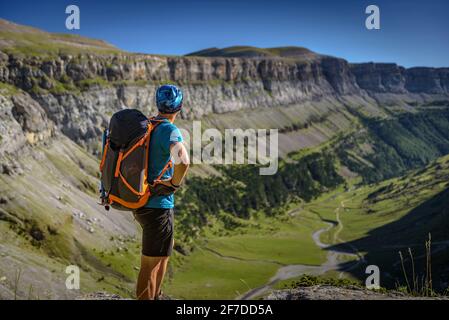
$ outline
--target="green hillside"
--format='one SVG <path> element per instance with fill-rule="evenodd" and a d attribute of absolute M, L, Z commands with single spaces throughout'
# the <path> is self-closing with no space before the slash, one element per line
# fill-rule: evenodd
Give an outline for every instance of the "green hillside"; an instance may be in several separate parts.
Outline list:
<path fill-rule="evenodd" d="M 234 298 L 267 283 L 284 267 L 293 267 L 290 275 L 276 281 L 271 285 L 280 288 L 302 278 L 302 272 L 328 277 L 338 277 L 340 273 L 350 279 L 364 283 L 366 265 L 371 264 L 379 265 L 381 272 L 381 286 L 395 289 L 404 287 L 406 283 L 399 264 L 399 249 L 406 257 L 408 248 L 413 251 L 416 273 L 420 281 L 425 273 L 424 244 L 430 232 L 432 236 L 432 249 L 433 289 L 443 293 L 447 287 L 447 262 L 449 198 L 449 155 L 432 162 L 427 168 L 411 172 L 404 176 L 368 186 L 355 187 L 351 182 L 347 187 L 341 187 L 322 195 L 308 203 L 292 205 L 274 218 L 260 216 L 249 219 L 232 218 L 233 224 L 225 225 L 217 219 L 210 219 L 201 241 L 195 241 L 192 252 L 188 256 L 176 255 L 178 264 L 166 288 L 167 292 L 182 298 Z M 338 262 L 334 270 L 320 270 L 320 265 L 326 263 L 327 252 L 336 252 Z M 321 248 L 313 240 L 313 235 L 319 230 L 327 230 L 320 235 L 320 241 L 331 246 L 327 248 Z M 355 263 L 354 253 L 363 256 L 364 262 L 360 264 Z M 411 279 L 410 259 L 406 259 L 407 273 Z M 324 228 L 329 223 L 333 224 L 333 228 Z"/>
<path fill-rule="evenodd" d="M 353 114 L 353 126 L 342 131 L 326 142 L 298 152 L 290 152 L 286 158 L 280 161 L 278 174 L 271 176 L 259 176 L 257 166 L 242 165 L 225 167 L 195 166 L 177 200 L 176 247 L 166 286 L 166 292 L 180 298 L 233 298 L 242 296 L 265 284 L 283 268 L 293 268 L 294 272 L 281 273 L 275 285 L 281 285 L 304 273 L 338 277 L 341 271 L 346 278 L 363 279 L 363 264 L 347 272 L 346 267 L 353 266 L 355 259 L 352 247 L 356 247 L 369 263 L 381 265 L 389 275 L 383 284 L 394 288 L 396 280 L 403 285 L 397 263 L 397 251 L 411 245 L 419 261 L 427 234 L 431 232 L 437 249 L 433 257 L 434 274 L 445 274 L 444 245 L 447 240 L 447 200 L 448 156 L 432 163 L 447 151 L 447 136 L 441 133 L 449 126 L 449 117 L 446 108 L 442 108 L 403 113 L 382 118 L 367 118 Z M 65 137 L 37 150 L 35 157 L 21 159 L 29 174 L 21 176 L 2 175 L 0 228 L 4 239 L 3 251 L 8 252 L 3 262 L 15 268 L 3 266 L 1 276 L 6 276 L 8 287 L 13 288 L 14 271 L 21 269 L 21 257 L 26 256 L 34 271 L 25 270 L 20 290 L 24 296 L 35 274 L 41 274 L 40 282 L 52 281 L 53 274 L 37 273 L 50 267 L 55 272 L 74 259 L 87 271 L 92 280 L 87 291 L 103 289 L 131 297 L 139 255 L 139 237 L 117 236 L 117 227 L 125 234 L 138 230 L 130 217 L 113 212 L 107 216 L 96 203 L 96 159 Z M 434 276 L 434 287 L 443 290 L 446 278 Z M 335 246 L 326 249 L 318 245 L 314 236 L 319 231 L 319 241 Z M 338 228 L 336 213 L 345 227 Z M 310 125 L 299 127 L 305 132 L 312 129 Z M 33 190 L 17 196 L 17 190 Z M 331 261 L 333 267 L 328 269 L 321 267 Z M 431 162 L 430 168 L 420 169 Z M 387 177 L 398 177 L 383 182 Z"/>
<path fill-rule="evenodd" d="M 322 146 L 289 155 L 293 162 L 281 163 L 278 174 L 271 177 L 258 176 L 256 167 L 242 166 L 223 169 L 220 177 L 188 179 L 188 191 L 181 196 L 178 219 L 181 223 L 180 230 L 188 231 L 194 226 L 203 226 L 207 230 L 219 220 L 225 231 L 214 236 L 206 231 L 206 244 L 199 245 L 194 242 L 192 255 L 185 258 L 186 265 L 175 273 L 172 289 L 175 293 L 186 294 L 176 288 L 187 281 L 191 263 L 196 263 L 196 259 L 205 259 L 204 254 L 212 257 L 210 250 L 205 252 L 204 247 L 213 248 L 215 260 L 228 256 L 244 260 L 248 264 L 265 261 L 264 247 L 297 222 L 298 235 L 293 240 L 305 249 L 296 251 L 294 243 L 278 244 L 283 248 L 290 247 L 295 251 L 286 256 L 301 263 L 324 249 L 312 243 L 303 243 L 327 221 L 337 223 L 336 210 L 341 211 L 341 220 L 344 226 L 338 236 L 334 238 L 337 227 L 321 234 L 324 243 L 335 244 L 330 250 L 353 254 L 355 246 L 368 263 L 382 265 L 383 274 L 389 274 L 382 284 L 391 288 L 403 283 L 397 263 L 393 269 L 392 264 L 398 262 L 398 249 L 412 247 L 418 260 L 422 258 L 424 244 L 429 232 L 433 235 L 437 248 L 434 259 L 434 273 L 443 274 L 445 267 L 441 246 L 447 244 L 447 195 L 449 167 L 449 156 L 433 161 L 447 152 L 447 135 L 442 134 L 449 123 L 449 115 L 446 109 L 409 114 L 403 114 L 385 119 L 361 119 L 361 129 L 341 135 Z M 277 221 L 286 219 L 286 224 L 277 224 L 280 231 L 265 234 L 257 228 L 250 229 L 251 222 L 271 221 L 267 225 L 274 225 L 273 218 Z M 337 173 L 343 166 L 359 174 L 357 178 L 344 181 Z M 346 276 L 364 279 L 364 263 L 353 269 Z M 434 277 L 434 289 L 444 290 L 447 279 L 443 277 Z M 343 271 L 353 265 L 353 259 L 340 258 L 343 262 L 336 268 Z M 200 275 L 207 275 L 209 266 L 203 262 L 193 269 Z M 306 201 L 292 219 L 288 213 L 301 201 Z M 282 264 L 282 255 L 273 255 L 275 263 Z M 244 285 L 237 281 L 235 288 L 240 294 Z M 414 169 L 414 171 L 399 178 L 382 181 L 386 178 L 399 176 Z M 207 289 L 198 289 L 198 294 L 207 296 Z M 302 230 L 304 221 L 308 221 L 308 231 Z M 230 268 L 235 269 L 239 262 L 235 260 Z M 428 163 L 433 163 L 427 168 L 418 170 Z M 235 229 L 243 238 L 234 235 Z"/>
<path fill-rule="evenodd" d="M 449 257 L 448 253 L 449 209 L 449 156 L 439 159 L 424 169 L 416 170 L 399 178 L 385 181 L 377 185 L 362 188 L 349 192 L 335 199 L 346 202 L 344 212 L 341 217 L 346 228 L 341 232 L 341 237 L 345 241 L 330 249 L 345 250 L 352 247 L 364 253 L 368 264 L 375 264 L 380 266 L 383 277 L 385 283 L 391 286 L 398 282 L 402 285 L 406 285 L 400 265 L 398 250 L 406 257 L 405 264 L 410 283 L 412 276 L 412 260 L 408 252 L 409 247 L 412 252 L 415 270 L 420 282 L 426 273 L 425 241 L 431 236 L 431 265 L 434 288 L 444 290 L 448 288 L 448 265 Z M 361 277 L 364 270 L 359 269 L 352 272 L 356 275 Z"/>
<path fill-rule="evenodd" d="M 0 50 L 9 53 L 21 54 L 37 56 L 51 56 L 65 54 L 92 53 L 102 53 L 104 54 L 119 53 L 121 50 L 101 40 L 92 39 L 73 34 L 63 34 L 49 33 L 41 30 L 26 26 L 19 25 L 0 18 Z"/>
<path fill-rule="evenodd" d="M 0 275 L 1 299 L 12 299 L 16 294 L 18 298 L 39 299 L 71 299 L 80 293 L 65 289 L 65 266 L 77 264 L 83 272 L 82 292 L 105 290 L 112 292 L 118 292 L 123 296 L 130 296 L 133 291 L 133 282 L 138 272 L 134 269 L 138 264 L 137 229 L 130 214 L 113 211 L 109 214 L 98 205 L 97 159 L 67 138 L 61 137 L 45 146 L 37 147 L 32 156 L 16 161 L 23 171 L 0 175 Z"/>
<path fill-rule="evenodd" d="M 216 167 L 222 175 L 209 177 L 192 177 L 187 182 L 187 190 L 180 195 L 179 208 L 182 227 L 189 231 L 191 225 L 201 226 L 206 224 L 208 215 L 215 215 L 222 211 L 241 218 L 249 218 L 252 212 L 263 212 L 270 216 L 283 211 L 282 207 L 298 200 L 309 201 L 327 191 L 331 190 L 345 182 L 340 173 L 343 167 L 358 175 L 361 184 L 377 182 L 401 175 L 410 170 L 422 167 L 449 152 L 449 137 L 443 133 L 449 129 L 449 109 L 440 109 L 412 113 L 406 113 L 386 119 L 360 118 L 360 127 L 343 133 L 326 143 L 308 150 L 290 153 L 288 161 L 281 161 L 278 173 L 272 176 L 259 176 L 257 166 L 238 166 Z"/>
<path fill-rule="evenodd" d="M 361 121 L 362 127 L 353 134 L 347 136 L 336 144 L 336 152 L 344 165 L 361 175 L 365 183 L 376 182 L 402 174 L 408 170 L 422 167 L 437 158 L 449 153 L 449 108 L 436 108 L 431 110 L 422 109 L 412 113 L 402 113 L 397 116 L 381 119 L 362 117 Z"/>

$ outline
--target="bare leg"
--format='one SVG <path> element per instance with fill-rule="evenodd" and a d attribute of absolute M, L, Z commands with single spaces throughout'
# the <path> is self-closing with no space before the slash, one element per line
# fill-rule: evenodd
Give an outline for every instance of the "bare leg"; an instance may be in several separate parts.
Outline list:
<path fill-rule="evenodd" d="M 157 275 L 156 284 L 156 297 L 161 293 L 161 289 L 163 280 L 166 273 L 169 260 L 169 256 L 165 257 L 163 257 L 163 261 L 162 259 Z M 171 245 L 173 249 L 174 245 L 175 240 L 173 239 Z"/>
<path fill-rule="evenodd" d="M 158 292 L 156 291 L 157 283 L 157 277 L 161 262 L 165 257 L 152 257 L 141 255 L 141 266 L 138 278 L 136 290 L 136 295 L 138 300 L 153 300 Z"/>
<path fill-rule="evenodd" d="M 161 291 L 161 288 L 164 277 L 167 269 L 169 258 L 170 257 L 163 257 L 163 258 L 160 263 L 156 278 L 156 296 L 158 296 Z"/>

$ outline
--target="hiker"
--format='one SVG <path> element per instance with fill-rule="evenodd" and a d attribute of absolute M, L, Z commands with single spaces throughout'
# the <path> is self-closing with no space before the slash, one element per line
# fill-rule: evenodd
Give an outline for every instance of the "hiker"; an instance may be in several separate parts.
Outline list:
<path fill-rule="evenodd" d="M 141 224 L 143 231 L 141 265 L 138 279 L 136 294 L 138 299 L 156 299 L 161 297 L 161 285 L 174 244 L 173 235 L 174 194 L 179 188 L 187 172 L 189 165 L 189 158 L 179 129 L 175 126 L 174 122 L 182 107 L 183 99 L 182 91 L 173 85 L 163 85 L 156 90 L 156 102 L 159 112 L 157 116 L 149 119 L 137 109 L 125 109 L 117 112 L 112 116 L 108 127 L 103 133 L 102 159 L 100 165 L 100 201 L 107 211 L 111 207 L 119 210 L 132 211 L 136 220 Z"/>
<path fill-rule="evenodd" d="M 155 119 L 161 121 L 152 133 L 150 143 L 150 150 L 148 167 L 149 181 L 156 179 L 169 161 L 171 156 L 174 161 L 174 166 L 164 172 L 155 188 L 156 195 L 151 196 L 145 206 L 134 211 L 134 216 L 143 229 L 141 264 L 136 290 L 137 300 L 151 300 L 161 298 L 161 287 L 174 243 L 174 194 L 180 186 L 188 170 L 189 164 L 189 156 L 183 143 L 183 139 L 179 129 L 175 126 L 174 122 L 182 107 L 183 97 L 182 91 L 173 85 L 163 85 L 158 88 L 156 94 L 156 104 L 159 112 Z"/>

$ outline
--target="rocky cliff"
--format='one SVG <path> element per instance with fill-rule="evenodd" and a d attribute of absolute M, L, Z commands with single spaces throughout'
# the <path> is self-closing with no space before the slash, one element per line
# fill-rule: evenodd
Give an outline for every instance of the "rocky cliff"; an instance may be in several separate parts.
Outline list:
<path fill-rule="evenodd" d="M 449 68 L 430 68 L 418 67 L 406 69 L 395 64 L 377 63 L 363 63 L 361 64 L 352 64 L 350 68 L 355 77 L 358 87 L 369 92 L 376 93 L 406 93 L 429 94 L 449 94 Z"/>
<path fill-rule="evenodd" d="M 351 95 L 363 98 L 368 95 L 385 94 L 399 94 L 440 95 L 433 100 L 440 100 L 449 94 L 449 69 L 419 68 L 405 69 L 393 64 L 360 64 L 352 65 L 342 59 L 320 56 L 308 62 L 277 58 L 167 57 L 125 54 L 103 55 L 84 54 L 41 57 L 0 53 L 0 81 L 25 92 L 20 100 L 13 99 L 12 104 L 20 110 L 20 104 L 25 98 L 35 111 L 34 120 L 40 114 L 44 123 L 49 119 L 65 134 L 78 143 L 84 145 L 97 139 L 111 114 L 123 107 L 138 108 L 149 114 L 154 112 L 153 94 L 159 83 L 168 82 L 180 84 L 185 92 L 186 100 L 183 118 L 191 119 L 214 113 L 223 113 L 241 110 L 291 105 L 327 98 L 337 99 L 342 96 Z"/>
<path fill-rule="evenodd" d="M 317 54 L 307 49 L 294 47 L 263 49 L 248 47 L 234 47 L 230 49 L 210 49 L 182 57 L 172 57 L 126 53 L 103 42 L 79 37 L 56 35 L 0 20 L 0 40 L 1 124 L 0 130 L 2 139 L 0 154 L 20 149 L 24 142 L 35 143 L 59 131 L 94 153 L 98 150 L 99 135 L 114 112 L 125 107 L 141 109 L 148 114 L 154 113 L 154 92 L 159 84 L 168 82 L 180 84 L 185 92 L 185 107 L 181 116 L 185 119 L 198 119 L 208 115 L 238 112 L 239 110 L 276 108 L 325 101 L 329 104 L 337 105 L 343 97 L 352 97 L 354 104 L 417 104 L 447 101 L 449 96 L 449 68 L 416 68 L 406 69 L 395 64 L 381 64 L 377 63 L 351 64 L 342 59 Z M 273 127 L 284 127 L 282 120 L 264 124 Z M 263 112 L 266 118 L 271 119 L 270 115 Z M 305 111 L 301 111 L 302 117 L 306 118 Z"/>

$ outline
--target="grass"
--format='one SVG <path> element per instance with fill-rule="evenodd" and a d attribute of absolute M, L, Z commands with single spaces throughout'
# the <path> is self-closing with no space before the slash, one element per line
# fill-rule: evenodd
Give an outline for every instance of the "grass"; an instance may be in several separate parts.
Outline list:
<path fill-rule="evenodd" d="M 339 217 L 344 226 L 337 236 L 335 233 L 338 228 L 333 228 L 328 232 L 323 233 L 320 240 L 325 243 L 341 243 L 351 241 L 361 241 L 370 235 L 372 231 L 399 221 L 413 209 L 447 187 L 445 183 L 449 169 L 449 157 L 445 157 L 424 170 L 411 172 L 408 176 L 389 180 L 378 184 L 355 188 L 360 179 L 355 179 L 329 193 L 324 194 L 311 202 L 300 205 L 293 217 L 287 215 L 278 217 L 276 219 L 261 217 L 227 234 L 217 235 L 212 232 L 206 232 L 204 241 L 198 242 L 196 249 L 192 255 L 185 257 L 174 270 L 170 283 L 166 286 L 166 292 L 176 297 L 191 298 L 234 298 L 243 292 L 267 283 L 281 264 L 321 264 L 325 259 L 326 252 L 315 245 L 311 238 L 313 232 L 326 226 L 321 219 L 336 222 L 336 208 L 339 208 Z M 340 272 L 331 271 L 326 274 L 326 280 L 318 280 L 303 276 L 278 282 L 274 288 L 281 288 L 287 285 L 318 284 L 347 285 L 360 285 L 359 274 L 345 273 L 345 278 L 341 280 L 337 279 Z M 361 254 L 368 254 L 368 263 L 378 264 L 382 271 L 390 270 L 395 261 L 392 257 L 398 253 L 394 248 L 382 248 L 380 239 L 374 239 L 362 247 Z M 409 241 L 419 240 L 410 235 Z"/>
<path fill-rule="evenodd" d="M 102 78 L 98 77 L 94 78 L 93 78 L 82 80 L 77 83 L 77 87 L 78 87 L 82 90 L 86 90 L 93 86 L 107 87 L 112 85 L 112 83 Z"/>
<path fill-rule="evenodd" d="M 56 80 L 52 80 L 53 82 L 53 87 L 50 89 L 49 90 L 50 93 L 58 95 L 60 94 L 73 93 L 78 93 L 79 89 L 72 84 L 58 81 Z"/>
<path fill-rule="evenodd" d="M 134 268 L 137 264 L 140 253 L 135 239 L 126 239 L 123 250 L 117 251 L 117 245 L 108 240 L 112 234 L 116 236 L 123 233 L 122 227 L 130 228 L 125 216 L 112 211 L 109 215 L 103 215 L 100 207 L 96 203 L 96 194 L 91 194 L 90 187 L 85 188 L 82 181 L 89 180 L 96 185 L 96 179 L 92 176 L 97 170 L 97 161 L 83 150 L 65 137 L 43 147 L 36 147 L 36 152 L 41 158 L 37 161 L 30 157 L 23 160 L 27 170 L 25 175 L 0 175 L 0 194 L 9 200 L 0 208 L 5 211 L 7 220 L 0 220 L 0 234 L 1 252 L 6 254 L 7 259 L 0 258 L 0 268 L 7 277 L 7 287 L 11 288 L 18 287 L 16 296 L 21 299 L 30 296 L 44 298 L 47 283 L 55 284 L 48 288 L 51 292 L 53 298 L 73 297 L 82 293 L 103 290 L 131 298 L 137 272 Z M 81 292 L 67 293 L 64 286 L 65 267 L 72 264 L 78 265 L 81 269 Z M 101 219 L 101 224 L 94 225 L 95 233 L 87 232 L 87 217 Z M 35 240 L 29 232 L 39 229 L 45 237 L 41 240 Z M 19 284 L 15 286 L 13 280 L 15 276 L 14 271 L 16 267 L 22 270 Z M 86 218 L 77 220 L 72 216 L 73 208 L 84 213 Z M 102 261 L 97 255 L 103 251 L 108 253 Z M 31 284 L 33 289 L 29 292 Z"/>
<path fill-rule="evenodd" d="M 45 57 L 66 54 L 93 53 L 108 54 L 113 54 L 121 52 L 120 50 L 112 46 L 98 40 L 81 37 L 76 35 L 62 34 L 39 33 L 31 32 L 18 32 L 0 31 L 0 38 L 13 44 L 12 46 L 7 46 L 1 49 L 5 52 L 19 55 Z"/>
<path fill-rule="evenodd" d="M 317 265 L 325 260 L 325 253 L 316 250 L 316 246 L 313 241 L 311 236 L 315 228 L 325 225 L 311 216 L 304 216 L 293 218 L 288 218 L 283 221 L 267 218 L 261 218 L 258 222 L 259 226 L 248 229 L 244 231 L 240 234 L 223 237 L 208 237 L 206 247 L 226 256 L 231 256 L 243 259 L 247 259 L 273 261 L 283 264 L 300 264 Z M 306 222 L 307 218 L 312 220 Z"/>
<path fill-rule="evenodd" d="M 318 285 L 325 285 L 341 287 L 350 286 L 362 287 L 361 282 L 343 278 L 342 279 L 326 277 L 321 277 L 309 275 L 303 275 L 295 279 L 291 280 L 278 284 L 278 288 L 282 289 L 302 287 L 308 287 Z"/>
<path fill-rule="evenodd" d="M 135 268 L 140 266 L 140 244 L 136 245 L 130 244 L 120 250 L 116 248 L 112 248 L 108 250 L 99 250 L 91 251 L 91 253 L 97 257 L 104 265 L 106 267 L 119 273 L 131 281 L 134 281 L 137 277 L 138 270 Z"/>
<path fill-rule="evenodd" d="M 341 249 L 348 248 L 348 244 L 357 247 L 367 260 L 367 264 L 377 264 L 381 269 L 384 283 L 390 287 L 404 284 L 405 280 L 401 268 L 398 251 L 405 253 L 406 267 L 412 275 L 408 276 L 413 279 L 405 289 L 410 293 L 421 292 L 420 296 L 428 291 L 429 280 L 416 285 L 416 274 L 422 274 L 425 280 L 431 278 L 427 273 L 429 261 L 427 261 L 429 248 L 422 245 L 426 237 L 426 230 L 431 231 L 434 238 L 439 240 L 434 242 L 431 267 L 435 270 L 445 270 L 447 256 L 441 246 L 447 239 L 447 217 L 445 209 L 445 205 L 449 174 L 449 157 L 445 156 L 424 169 L 413 171 L 402 177 L 388 180 L 380 183 L 361 187 L 355 189 L 351 187 L 346 190 L 340 190 L 324 195 L 318 199 L 304 206 L 304 210 L 317 214 L 326 219 L 337 219 L 333 208 L 339 205 L 344 204 L 340 211 L 340 218 L 344 227 L 338 235 L 338 242 L 345 243 L 335 247 Z M 328 243 L 333 240 L 335 233 L 331 231 L 322 235 L 321 241 Z M 364 271 L 360 268 L 352 275 L 358 277 L 364 277 Z M 409 254 L 410 249 L 413 253 L 413 266 L 408 265 Z M 440 246 L 435 243 L 440 241 Z M 444 274 L 439 275 L 444 278 Z"/>
<path fill-rule="evenodd" d="M 436 296 L 437 294 L 433 289 L 432 278 L 431 255 L 431 235 L 429 232 L 428 239 L 425 243 L 425 247 L 426 251 L 425 256 L 426 261 L 425 268 L 425 275 L 420 276 L 416 273 L 415 264 L 415 259 L 411 247 L 407 250 L 410 267 L 409 268 L 410 272 L 407 271 L 405 264 L 405 260 L 402 251 L 399 251 L 399 254 L 401 263 L 401 267 L 406 285 L 404 288 L 404 286 L 400 287 L 407 293 L 414 296 Z"/>
<path fill-rule="evenodd" d="M 302 215 L 277 219 L 262 217 L 258 218 L 256 223 L 239 228 L 227 236 L 216 236 L 211 231 L 207 231 L 205 240 L 198 242 L 192 254 L 182 259 L 173 271 L 173 276 L 166 286 L 165 291 L 174 297 L 194 299 L 232 299 L 251 289 L 266 284 L 282 265 L 293 264 L 303 264 L 318 265 L 325 261 L 325 253 L 317 248 L 311 239 L 311 233 L 325 224 L 312 215 Z"/>
<path fill-rule="evenodd" d="M 12 96 L 18 94 L 20 90 L 16 87 L 12 85 L 6 83 L 0 82 L 0 94 L 7 96 Z"/>
<path fill-rule="evenodd" d="M 252 261 L 244 261 L 222 258 L 210 252 L 200 248 L 198 248 L 187 258 L 188 262 L 184 263 L 181 267 L 174 271 L 174 277 L 165 284 L 164 290 L 167 294 L 177 298 L 188 299 L 232 299 L 245 292 L 264 283 L 274 274 L 278 267 L 278 265 L 272 263 Z"/>
<path fill-rule="evenodd" d="M 444 182 L 449 175 L 447 171 L 445 172 L 441 169 L 449 170 L 449 157 L 444 157 L 439 161 L 445 165 L 439 169 L 435 168 L 436 164 L 430 166 L 417 177 L 414 177 L 417 171 L 412 172 L 403 178 L 391 179 L 375 185 L 363 187 L 336 198 L 336 201 L 347 199 L 344 213 L 341 218 L 345 221 L 345 228 L 342 232 L 342 236 L 347 240 L 349 240 L 361 237 L 371 230 L 396 220 L 408 213 L 411 209 L 416 207 L 445 188 Z M 391 190 L 370 201 L 369 198 L 373 193 L 388 186 L 391 186 Z"/>

